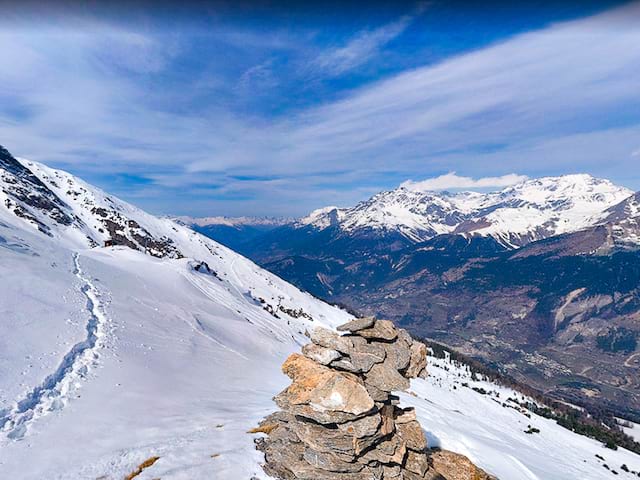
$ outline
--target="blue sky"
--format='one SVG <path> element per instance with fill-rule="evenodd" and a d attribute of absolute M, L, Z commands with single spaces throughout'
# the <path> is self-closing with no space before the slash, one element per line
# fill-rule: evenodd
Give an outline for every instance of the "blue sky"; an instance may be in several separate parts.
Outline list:
<path fill-rule="evenodd" d="M 347 205 L 405 182 L 440 177 L 428 184 L 438 188 L 497 188 L 522 178 L 587 171 L 640 191 L 640 3 L 604 2 L 464 2 L 372 4 L 366 10 L 355 3 L 339 2 L 301 6 L 297 3 L 145 3 L 97 8 L 40 4 L 5 9 L 0 25 L 0 143 L 18 155 L 65 169 L 154 213 L 197 215 L 301 215 L 322 205 Z"/>

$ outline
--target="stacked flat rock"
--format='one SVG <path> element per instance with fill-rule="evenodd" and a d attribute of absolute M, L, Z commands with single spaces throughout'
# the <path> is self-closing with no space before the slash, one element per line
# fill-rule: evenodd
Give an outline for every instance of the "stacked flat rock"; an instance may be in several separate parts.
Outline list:
<path fill-rule="evenodd" d="M 267 433 L 267 437 L 256 440 L 257 448 L 265 454 L 264 470 L 273 477 L 288 480 L 408 480 L 440 478 L 429 465 L 426 453 L 427 441 L 413 409 L 398 407 L 399 398 L 391 393 L 409 388 L 409 379 L 426 375 L 427 351 L 425 345 L 412 339 L 405 330 L 397 329 L 390 321 L 362 318 L 338 327 L 339 332 L 318 328 L 311 335 L 311 343 L 303 347 L 302 354 L 293 354 L 283 363 L 282 371 L 292 379 L 291 385 L 273 399 L 282 410 L 267 417 L 258 430 Z"/>

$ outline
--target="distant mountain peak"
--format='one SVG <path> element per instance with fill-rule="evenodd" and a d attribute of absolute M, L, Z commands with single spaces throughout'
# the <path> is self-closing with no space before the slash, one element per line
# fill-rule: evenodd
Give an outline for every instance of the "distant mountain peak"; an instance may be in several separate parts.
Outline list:
<path fill-rule="evenodd" d="M 310 225 L 319 228 L 325 228 L 339 223 L 341 219 L 341 211 L 344 210 L 334 206 L 329 206 L 314 210 L 308 215 L 298 220 L 298 225 Z"/>
<path fill-rule="evenodd" d="M 316 210 L 296 223 L 301 226 L 310 226 L 320 230 L 333 226 L 346 233 L 353 233 L 366 230 L 373 234 L 398 233 L 411 241 L 425 241 L 439 234 L 454 233 L 464 235 L 492 236 L 506 246 L 517 247 L 536 240 L 563 233 L 579 230 L 598 223 L 606 216 L 605 211 L 632 195 L 632 191 L 614 184 L 608 180 L 594 177 L 588 174 L 572 174 L 561 176 L 529 179 L 498 191 L 487 193 L 468 191 L 454 193 L 416 190 L 402 186 L 394 190 L 381 192 L 349 208 L 326 207 Z"/>

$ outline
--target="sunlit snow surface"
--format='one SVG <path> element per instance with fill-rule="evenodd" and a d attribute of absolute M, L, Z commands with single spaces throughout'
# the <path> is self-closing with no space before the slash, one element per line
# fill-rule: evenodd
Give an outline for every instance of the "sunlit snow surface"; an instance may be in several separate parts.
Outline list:
<path fill-rule="evenodd" d="M 48 171 L 55 176 L 58 192 L 82 220 L 86 230 L 55 231 L 52 239 L 0 208 L 0 479 L 121 479 L 147 458 L 158 455 L 160 459 L 137 478 L 249 480 L 252 476 L 264 478 L 252 435 L 246 432 L 276 408 L 271 398 L 289 383 L 279 368 L 284 359 L 308 340 L 304 333 L 318 325 L 335 326 L 348 321 L 351 316 L 304 293 L 220 245 L 169 221 L 156 219 L 65 174 Z M 594 455 L 601 455 L 620 478 L 633 478 L 619 468 L 623 463 L 633 470 L 640 470 L 640 457 L 628 452 L 606 450 L 599 443 L 570 433 L 551 422 L 501 406 L 512 393 L 483 383 L 484 389 L 500 391 L 500 399 L 462 387 L 464 370 L 439 368 L 433 359 L 428 381 L 413 381 L 412 394 L 402 394 L 405 405 L 415 405 L 432 444 L 466 454 L 479 465 L 504 480 L 529 479 L 598 479 L 611 477 Z M 87 249 L 85 237 L 98 231 L 87 209 L 109 201 L 154 234 L 170 236 L 187 259 L 159 259 L 122 247 Z M 75 198 L 65 197 L 69 179 L 76 192 L 81 185 L 85 190 Z M 212 273 L 195 271 L 196 261 L 206 261 Z M 541 429 L 540 434 L 524 434 L 528 424 Z"/>
<path fill-rule="evenodd" d="M 430 358 L 429 377 L 426 381 L 420 380 L 413 381 L 411 393 L 401 395 L 402 403 L 416 407 L 418 416 L 431 446 L 437 446 L 466 455 L 481 467 L 505 480 L 528 479 L 546 480 L 557 479 L 573 479 L 634 478 L 633 474 L 622 471 L 620 467 L 625 463 L 630 470 L 640 471 L 640 456 L 622 449 L 615 451 L 606 448 L 597 441 L 577 435 L 549 420 L 527 412 L 509 399 L 515 399 L 522 403 L 525 398 L 512 390 L 486 381 L 474 381 L 466 368 L 454 365 L 445 360 Z M 529 426 L 539 429 L 540 433 L 525 434 Z M 489 392 L 482 394 L 472 390 L 473 386 Z M 617 477 L 605 468 L 604 463 L 617 472 Z M 604 457 L 604 461 L 595 456 Z"/>
<path fill-rule="evenodd" d="M 628 435 L 635 439 L 635 441 L 640 441 L 640 424 L 635 423 L 626 421 L 630 426 L 624 426 L 623 429 L 627 435 Z"/>
<path fill-rule="evenodd" d="M 194 271 L 190 260 L 160 260 L 123 248 L 82 251 L 79 264 L 99 291 L 100 303 L 108 322 L 102 348 L 96 348 L 94 361 L 80 373 L 71 370 L 64 375 L 71 388 L 64 392 L 51 391 L 33 410 L 32 419 L 17 426 L 10 420 L 5 423 L 0 443 L 0 478 L 98 478 L 121 478 L 151 454 L 162 457 L 150 471 L 164 478 L 248 478 L 254 474 L 260 475 L 259 456 L 247 431 L 274 408 L 271 397 L 285 386 L 288 380 L 280 372 L 280 363 L 304 342 L 306 329 L 345 322 L 349 316 L 302 293 L 236 255 L 221 248 L 217 263 L 208 258 L 210 266 L 220 277 Z M 2 369 L 12 374 L 0 376 L 4 416 L 11 419 L 15 400 L 22 400 L 63 362 L 68 349 L 85 336 L 83 323 L 91 319 L 85 300 L 73 292 L 82 288 L 70 263 L 27 268 L 32 261 L 42 263 L 42 257 L 15 258 L 13 276 L 28 274 L 21 297 L 34 313 L 21 329 L 7 328 L 7 318 L 20 316 L 20 306 L 2 294 L 1 305 L 10 307 L 2 322 L 3 345 L 26 342 L 36 354 L 28 356 L 26 347 L 8 357 L 2 349 Z M 75 313 L 69 314 L 66 300 L 56 292 L 38 288 L 40 269 L 44 277 L 59 275 L 60 285 L 74 301 Z M 282 312 L 273 317 L 256 298 L 263 298 L 268 304 L 299 308 L 314 319 L 295 319 Z M 5 257 L 25 254 L 2 252 L 2 291 L 11 284 L 9 272 L 4 269 Z M 75 328 L 67 328 L 69 316 L 77 323 Z M 15 388 L 22 375 L 26 379 Z"/>

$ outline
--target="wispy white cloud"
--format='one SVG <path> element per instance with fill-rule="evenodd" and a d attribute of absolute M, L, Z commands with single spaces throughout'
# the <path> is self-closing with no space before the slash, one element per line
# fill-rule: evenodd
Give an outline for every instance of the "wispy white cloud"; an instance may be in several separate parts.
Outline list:
<path fill-rule="evenodd" d="M 328 49 L 323 52 L 311 62 L 310 66 L 312 70 L 327 76 L 337 76 L 363 65 L 377 55 L 383 47 L 403 33 L 409 26 L 427 7 L 427 3 L 422 3 L 411 13 L 403 16 L 394 21 L 377 28 L 360 31 L 344 45 Z"/>
<path fill-rule="evenodd" d="M 484 177 L 475 179 L 470 177 L 456 175 L 456 172 L 451 172 L 446 174 L 420 181 L 415 181 L 409 180 L 402 183 L 401 186 L 410 190 L 423 191 L 432 191 L 454 189 L 478 189 L 502 187 L 513 185 L 528 179 L 527 175 L 520 175 L 513 173 L 495 177 Z"/>
<path fill-rule="evenodd" d="M 240 77 L 237 87 L 243 92 L 240 93 L 247 95 L 255 94 L 255 89 L 267 89 L 272 88 L 278 85 L 278 81 L 273 71 L 273 59 L 269 59 L 251 67 L 244 71 Z"/>
<path fill-rule="evenodd" d="M 584 127 L 584 118 L 615 107 L 625 108 L 625 102 L 639 103 L 636 94 L 640 85 L 639 65 L 640 57 L 640 31 L 623 17 L 640 15 L 640 3 L 631 7 L 585 20 L 556 25 L 547 29 L 519 36 L 503 43 L 432 66 L 407 72 L 364 89 L 351 97 L 309 112 L 303 118 L 305 122 L 296 132 L 295 143 L 311 150 L 330 143 L 335 155 L 349 155 L 364 151 L 388 153 L 391 148 L 397 157 L 413 156 L 418 148 L 425 158 L 443 150 L 472 150 L 486 143 L 498 144 L 573 133 Z"/>

